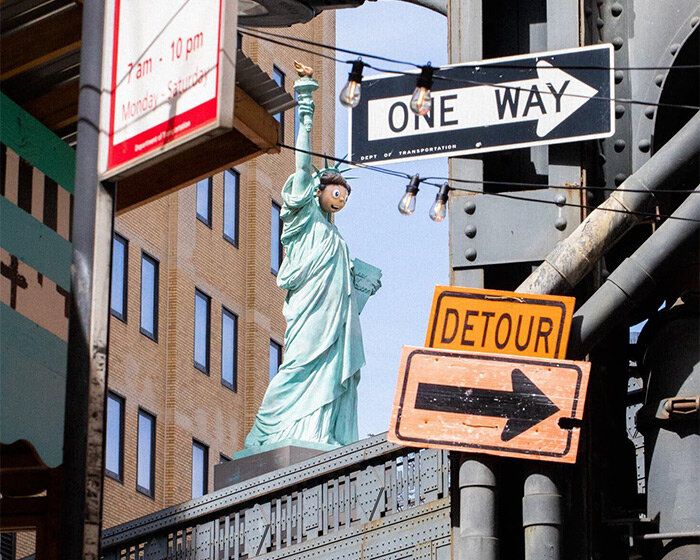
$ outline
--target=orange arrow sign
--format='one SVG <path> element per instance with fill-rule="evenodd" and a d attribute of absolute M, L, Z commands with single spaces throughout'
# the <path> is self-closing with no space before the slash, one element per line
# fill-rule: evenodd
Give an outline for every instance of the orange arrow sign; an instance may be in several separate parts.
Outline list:
<path fill-rule="evenodd" d="M 490 355 L 404 346 L 388 439 L 396 444 L 420 447 L 433 447 L 570 463 L 575 462 L 590 367 L 590 363 L 500 355 Z"/>

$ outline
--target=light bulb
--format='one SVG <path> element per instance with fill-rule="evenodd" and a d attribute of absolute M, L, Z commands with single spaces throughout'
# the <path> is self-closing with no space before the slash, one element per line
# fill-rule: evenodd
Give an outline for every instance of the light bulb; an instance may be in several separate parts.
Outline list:
<path fill-rule="evenodd" d="M 352 69 L 348 77 L 348 81 L 341 91 L 339 98 L 341 104 L 349 108 L 357 107 L 359 103 L 360 99 L 362 75 L 364 64 L 360 58 L 352 63 Z"/>
<path fill-rule="evenodd" d="M 430 90 L 422 87 L 417 87 L 414 91 L 410 101 L 410 107 L 413 112 L 421 116 L 426 114 L 432 109 L 432 98 L 430 94 Z"/>
<path fill-rule="evenodd" d="M 449 183 L 444 183 L 440 188 L 433 204 L 430 209 L 429 214 L 430 219 L 436 222 L 440 222 L 444 220 L 446 216 L 446 208 L 449 195 Z"/>
<path fill-rule="evenodd" d="M 348 81 L 341 91 L 339 98 L 342 105 L 349 108 L 354 108 L 359 104 L 361 91 L 361 83 L 353 81 Z"/>
<path fill-rule="evenodd" d="M 416 205 L 416 201 L 415 194 L 407 191 L 402 197 L 398 205 L 398 208 L 401 213 L 405 215 L 410 215 L 414 213 Z"/>
<path fill-rule="evenodd" d="M 433 68 L 429 63 L 421 68 L 421 73 L 417 80 L 416 87 L 410 101 L 410 107 L 413 112 L 419 115 L 425 115 L 432 109 L 432 102 L 431 91 L 433 80 Z"/>
<path fill-rule="evenodd" d="M 398 208 L 401 213 L 405 215 L 410 215 L 414 213 L 416 204 L 416 195 L 419 190 L 419 184 L 421 180 L 418 175 L 415 175 L 410 178 L 410 182 L 407 186 L 404 194 L 398 204 Z"/>

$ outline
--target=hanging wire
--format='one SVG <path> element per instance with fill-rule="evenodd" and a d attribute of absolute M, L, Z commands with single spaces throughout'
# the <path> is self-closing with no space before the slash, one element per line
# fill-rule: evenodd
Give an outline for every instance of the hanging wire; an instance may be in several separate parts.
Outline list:
<path fill-rule="evenodd" d="M 626 98 L 615 98 L 598 95 L 594 97 L 564 92 L 562 96 L 615 102 L 625 104 L 692 110 L 700 110 L 700 106 L 643 101 Z M 258 34 L 247 31 L 240 31 L 243 34 L 292 49 L 322 57 L 342 64 L 352 64 L 353 60 L 342 60 L 329 55 L 280 41 Z M 529 89 L 502 84 L 449 77 L 439 74 L 440 67 L 435 67 L 434 79 L 439 80 L 465 84 L 523 91 L 529 92 Z M 380 59 L 394 63 L 422 67 L 412 63 L 390 59 L 356 51 L 349 50 L 277 34 L 272 34 L 268 32 L 261 32 L 289 40 L 298 41 L 333 50 L 337 50 L 364 57 Z M 418 77 L 416 72 L 381 68 L 369 63 L 365 63 L 366 68 L 371 68 L 379 72 Z M 498 68 L 502 66 L 493 66 L 487 62 L 485 63 L 468 65 L 467 67 L 482 68 L 486 66 Z M 700 68 L 700 65 L 687 65 L 687 68 Z M 610 68 L 600 67 L 591 67 L 595 69 L 610 70 Z M 533 70 L 532 66 L 522 66 L 523 69 Z M 564 69 L 568 67 L 559 65 L 555 68 Z M 654 67 L 643 67 L 648 70 Z M 626 69 L 636 69 L 631 66 Z M 653 69 L 663 69 L 661 66 Z"/>
<path fill-rule="evenodd" d="M 347 49 L 318 42 L 303 39 L 255 28 L 255 33 L 263 34 L 268 36 L 295 41 L 309 45 L 354 55 L 393 63 L 421 68 L 422 65 L 408 61 L 390 58 Z M 609 67 L 590 65 L 558 65 L 557 68 L 568 69 L 603 70 L 634 70 L 647 71 L 679 69 L 686 70 L 692 70 L 700 68 L 700 65 L 655 66 L 635 66 L 617 67 L 613 68 Z M 533 66 L 503 63 L 499 62 L 497 67 L 511 69 L 524 69 L 531 70 Z M 487 64 L 490 65 L 492 61 L 486 61 L 461 64 L 458 65 L 468 68 L 480 68 Z M 243 29 L 251 30 L 247 26 L 242 26 Z"/>
<path fill-rule="evenodd" d="M 654 219 L 672 219 L 700 223 L 700 219 L 680 217 L 652 212 L 632 211 L 608 208 L 603 208 L 581 204 L 543 200 L 515 194 L 500 192 L 487 192 L 477 189 L 449 186 L 450 190 L 510 199 L 528 202 L 552 205 L 560 207 L 564 206 L 590 210 L 599 210 L 608 212 L 619 213 Z M 281 143 L 276 144 L 286 149 L 307 154 L 316 157 L 322 157 L 332 161 L 370 170 L 400 178 L 410 180 L 412 176 L 407 173 L 362 163 L 355 162 L 321 153 L 298 148 Z M 447 181 L 479 184 L 492 183 L 491 181 L 486 181 L 448 178 Z M 439 188 L 443 183 L 437 183 L 426 180 L 421 180 L 422 184 L 430 185 Z M 558 185 L 532 185 L 541 187 L 564 188 Z M 671 191 L 677 193 L 688 191 Z M 648 191 L 640 191 L 652 194 L 655 194 Z"/>
<path fill-rule="evenodd" d="M 364 53 L 335 46 L 328 45 L 303 39 L 275 33 L 256 28 L 255 33 L 277 38 L 290 40 L 312 46 L 314 46 L 348 54 L 365 58 L 370 58 L 396 64 L 411 66 L 418 68 L 421 66 L 413 63 L 381 56 Z M 242 27 L 248 31 L 240 31 L 243 33 L 253 36 L 250 32 L 250 28 Z M 265 37 L 258 37 L 261 38 L 265 40 Z"/>

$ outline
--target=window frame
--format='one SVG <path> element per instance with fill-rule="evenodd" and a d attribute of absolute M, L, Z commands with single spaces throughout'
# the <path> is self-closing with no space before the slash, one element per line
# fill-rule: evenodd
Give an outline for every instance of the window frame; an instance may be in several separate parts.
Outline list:
<path fill-rule="evenodd" d="M 201 180 L 195 183 L 196 188 L 195 199 L 195 208 L 196 218 L 210 229 L 212 229 L 212 208 L 213 186 L 213 177 L 209 177 Z M 199 213 L 197 201 L 198 201 L 198 196 L 199 184 L 206 180 L 207 182 L 207 209 L 208 217 L 204 217 Z"/>
<path fill-rule="evenodd" d="M 280 87 L 286 91 L 286 74 L 280 67 L 273 63 L 273 79 L 277 84 Z M 285 118 L 284 111 L 279 111 L 274 117 L 280 124 L 280 139 L 283 144 L 285 140 Z M 280 81 L 276 80 L 279 76 Z"/>
<path fill-rule="evenodd" d="M 125 323 L 127 323 L 128 285 L 129 240 L 114 230 L 113 234 L 112 259 L 111 266 L 113 265 L 114 253 L 114 246 L 115 240 L 121 242 L 124 248 L 124 271 L 122 279 L 123 286 L 122 291 L 122 308 L 123 312 L 119 313 L 112 308 L 112 299 L 113 277 L 110 278 L 110 314 Z"/>
<path fill-rule="evenodd" d="M 274 376 L 276 376 L 279 371 L 279 369 L 283 362 L 283 345 L 278 342 L 272 338 L 270 338 L 270 342 L 269 347 L 275 346 L 278 351 L 278 362 L 275 375 L 271 375 L 268 380 L 272 380 Z M 268 371 L 270 368 L 270 363 L 268 363 Z"/>
<path fill-rule="evenodd" d="M 141 251 L 141 270 L 140 287 L 139 310 L 139 327 L 140 333 L 157 343 L 158 342 L 159 318 L 159 267 L 160 261 L 144 250 Z M 154 332 L 152 333 L 145 329 L 142 322 L 143 314 L 143 266 L 144 260 L 149 261 L 154 267 L 153 307 L 153 326 Z"/>
<path fill-rule="evenodd" d="M 193 316 L 194 318 L 193 355 L 193 363 L 195 368 L 209 376 L 211 367 L 211 297 L 195 286 L 195 307 Z M 205 345 L 206 343 L 205 354 L 206 364 L 201 364 L 197 362 L 196 354 L 197 342 L 196 306 L 197 298 L 198 294 L 207 302 L 206 335 Z"/>
<path fill-rule="evenodd" d="M 241 176 L 240 172 L 233 168 L 224 171 L 223 207 L 222 211 L 223 219 L 223 223 L 222 232 L 223 238 L 237 248 L 239 247 L 239 234 L 240 230 L 239 226 L 240 222 L 240 214 L 239 210 L 240 206 L 240 194 Z M 235 209 L 235 229 L 234 234 L 235 238 L 231 238 L 226 232 L 226 173 L 230 174 L 236 178 L 235 201 L 234 199 Z"/>
<path fill-rule="evenodd" d="M 239 338 L 238 334 L 239 322 L 239 315 L 222 305 L 221 332 L 221 384 L 236 393 L 237 393 L 238 370 L 238 344 Z M 233 360 L 232 383 L 224 379 L 224 365 L 223 361 L 224 343 L 224 321 L 226 317 L 232 318 L 234 327 L 233 354 Z"/>
<path fill-rule="evenodd" d="M 281 239 L 283 228 L 283 223 L 281 217 L 281 205 L 279 204 L 273 199 L 271 202 L 270 222 L 271 226 L 270 247 L 270 271 L 275 277 L 279 272 L 284 256 L 283 248 Z M 277 240 L 278 256 L 278 261 L 276 271 L 273 265 L 273 255 L 272 248 L 273 244 L 272 231 L 273 209 L 277 209 L 278 213 L 279 236 Z"/>
<path fill-rule="evenodd" d="M 191 499 L 197 499 L 193 496 L 194 484 L 194 448 L 198 447 L 203 450 L 204 455 L 203 459 L 203 471 L 202 475 L 203 485 L 201 496 L 197 496 L 197 498 L 207 495 L 209 491 L 208 489 L 209 451 L 209 446 L 200 440 L 193 438 L 192 441 L 192 448 L 191 461 L 192 465 L 191 474 Z"/>
<path fill-rule="evenodd" d="M 107 393 L 105 404 L 105 455 L 104 472 L 105 476 L 110 478 L 124 485 L 124 447 L 125 425 L 125 419 L 126 397 L 110 389 Z M 108 469 L 106 460 L 107 452 L 107 438 L 108 432 L 107 427 L 108 413 L 108 403 L 110 397 L 120 403 L 119 434 L 119 468 L 120 472 L 116 473 Z"/>
<path fill-rule="evenodd" d="M 136 463 L 136 491 L 155 500 L 155 474 L 156 452 L 156 415 L 152 413 L 140 405 L 138 408 L 137 421 Z M 142 416 L 149 417 L 152 422 L 151 427 L 151 446 L 150 453 L 151 457 L 150 480 L 150 491 L 139 484 L 139 473 L 140 445 L 139 437 L 140 435 L 141 420 Z"/>

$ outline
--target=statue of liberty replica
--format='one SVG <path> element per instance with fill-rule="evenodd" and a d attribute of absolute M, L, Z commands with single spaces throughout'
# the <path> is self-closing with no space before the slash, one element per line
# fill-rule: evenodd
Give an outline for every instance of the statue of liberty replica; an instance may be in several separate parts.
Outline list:
<path fill-rule="evenodd" d="M 312 165 L 310 136 L 314 111 L 313 92 L 320 86 L 312 77 L 312 69 L 295 62 L 300 78 L 293 84 L 298 98 L 300 124 L 296 145 L 296 170 L 286 182 L 282 190 L 283 207 L 281 213 L 283 228 L 281 241 L 286 253 L 276 283 L 287 291 L 283 312 L 287 322 L 284 361 L 270 383 L 252 428 L 245 441 L 246 449 L 253 451 L 273 444 L 312 445 L 328 449 L 358 440 L 357 409 L 357 387 L 365 361 L 359 315 L 366 301 L 380 286 L 381 271 L 359 260 L 351 261 L 348 248 L 331 218 L 347 204 L 351 188 L 337 166 L 318 169 Z"/>

